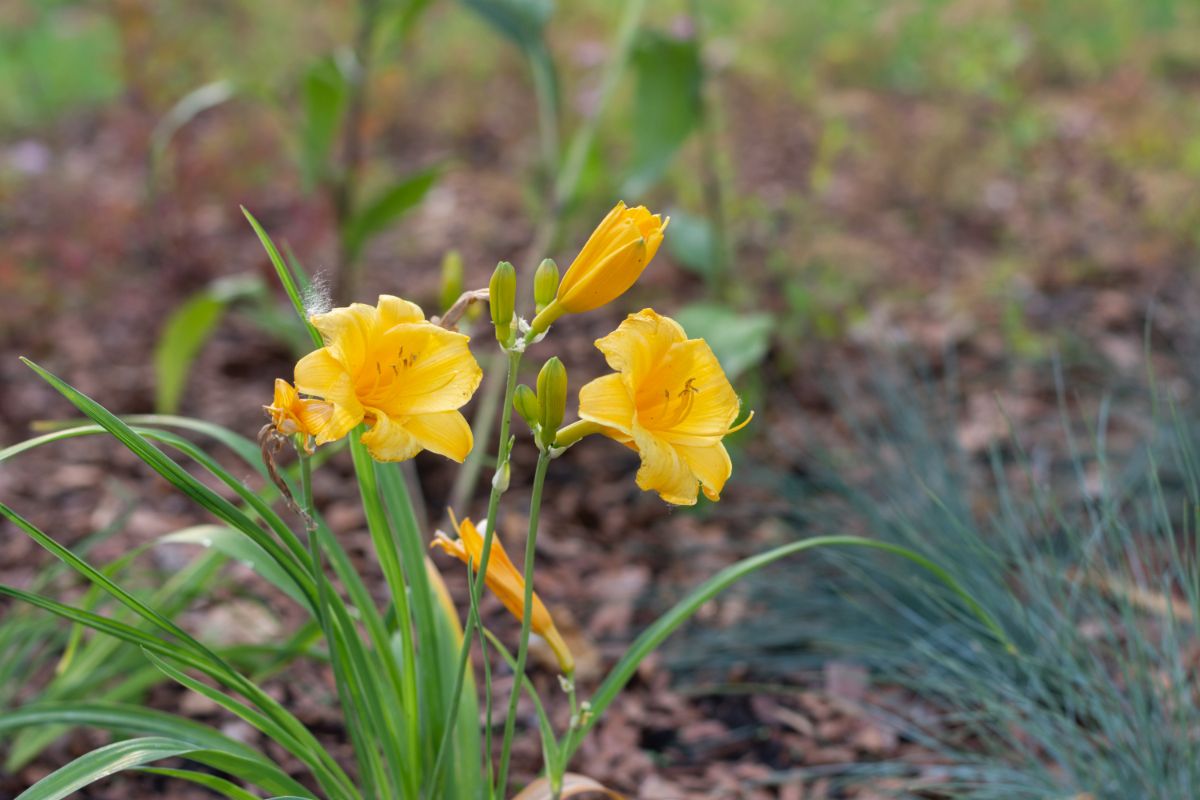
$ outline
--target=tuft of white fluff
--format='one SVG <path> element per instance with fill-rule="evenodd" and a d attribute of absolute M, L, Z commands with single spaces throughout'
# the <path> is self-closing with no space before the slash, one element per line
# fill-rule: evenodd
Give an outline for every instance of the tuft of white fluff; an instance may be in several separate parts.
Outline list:
<path fill-rule="evenodd" d="M 304 307 L 306 315 L 310 318 L 314 315 L 328 312 L 332 309 L 333 305 L 329 282 L 324 273 L 317 273 L 312 279 L 303 296 Z"/>

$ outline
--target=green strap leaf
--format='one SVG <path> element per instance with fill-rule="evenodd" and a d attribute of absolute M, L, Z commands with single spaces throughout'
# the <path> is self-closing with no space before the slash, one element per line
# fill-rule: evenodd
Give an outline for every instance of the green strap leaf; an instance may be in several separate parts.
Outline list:
<path fill-rule="evenodd" d="M 311 325 L 305 304 L 295 277 L 283 259 L 271 238 L 252 214 L 242 206 L 242 211 L 251 225 L 267 253 L 279 279 L 285 290 L 298 316 L 304 323 L 316 348 L 325 346 L 320 333 Z"/>
<path fill-rule="evenodd" d="M 85 754 L 52 773 L 18 796 L 15 800 L 60 800 L 97 781 L 119 772 L 171 757 L 203 755 L 203 748 L 182 740 L 163 737 L 142 737 L 109 744 Z"/>
<path fill-rule="evenodd" d="M 251 793 L 231 782 L 222 778 L 205 773 L 190 770 L 152 767 L 143 767 L 139 771 L 147 773 L 187 781 L 204 787 L 221 794 L 230 800 L 260 800 L 257 795 Z"/>
<path fill-rule="evenodd" d="M 923 568 L 948 587 L 996 638 L 1015 653 L 1015 648 L 1004 631 L 992 617 L 958 582 L 951 574 L 931 560 L 910 549 L 888 542 L 852 536 L 820 536 L 780 546 L 730 565 L 696 588 L 642 633 L 613 668 L 591 699 L 592 715 L 576 736 L 563 744 L 567 763 L 577 749 L 582 739 L 633 676 L 641 662 L 706 603 L 744 577 L 781 559 L 804 551 L 823 547 L 844 546 L 872 548 L 903 557 Z"/>

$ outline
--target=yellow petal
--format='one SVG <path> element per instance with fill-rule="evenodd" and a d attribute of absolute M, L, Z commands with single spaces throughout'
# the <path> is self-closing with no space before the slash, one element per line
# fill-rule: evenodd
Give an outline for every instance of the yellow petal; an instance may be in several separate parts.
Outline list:
<path fill-rule="evenodd" d="M 304 432 L 314 436 L 320 436 L 328 426 L 334 415 L 334 409 L 333 405 L 324 401 L 312 399 L 301 399 L 298 406 L 298 416 Z"/>
<path fill-rule="evenodd" d="M 377 308 L 380 327 L 385 330 L 398 324 L 419 322 L 424 321 L 424 315 L 420 307 L 409 301 L 390 295 L 381 295 L 378 301 Z"/>
<path fill-rule="evenodd" d="M 379 331 L 379 314 L 376 308 L 360 303 L 354 303 L 349 306 L 313 316 L 310 321 L 321 333 L 332 356 L 337 360 L 352 374 L 356 374 L 367 361 L 369 344 Z"/>
<path fill-rule="evenodd" d="M 666 223 L 643 206 L 631 209 L 619 202 L 596 228 L 568 269 L 558 287 L 556 306 L 567 312 L 580 313 L 610 302 L 623 293 L 635 282 L 658 250 Z"/>
<path fill-rule="evenodd" d="M 676 445 L 676 449 L 690 470 L 699 480 L 705 495 L 712 501 L 718 501 L 723 487 L 732 473 L 732 464 L 725 446 L 719 442 L 710 446 L 693 447 Z"/>
<path fill-rule="evenodd" d="M 421 447 L 461 463 L 471 451 L 473 444 L 473 438 L 471 428 L 461 413 L 455 410 L 425 414 L 412 417 L 405 422 L 404 427 Z"/>
<path fill-rule="evenodd" d="M 592 421 L 629 437 L 632 428 L 635 411 L 633 401 L 627 388 L 620 375 L 611 374 L 603 376 L 584 385 L 579 391 L 579 415 L 581 419 Z"/>
<path fill-rule="evenodd" d="M 322 445 L 342 438 L 361 422 L 365 412 L 354 391 L 354 384 L 349 375 L 329 353 L 328 349 L 322 348 L 301 358 L 295 369 L 296 387 L 307 395 L 315 395 L 330 404 L 329 417 L 317 434 L 317 444 Z"/>
<path fill-rule="evenodd" d="M 612 334 L 595 341 L 595 345 L 605 356 L 610 367 L 626 376 L 628 386 L 634 389 L 653 374 L 669 348 L 674 344 L 686 341 L 686 335 L 682 327 L 672 319 L 660 315 L 652 309 L 645 309 L 637 313 L 629 315 Z"/>
<path fill-rule="evenodd" d="M 416 438 L 402 425 L 378 410 L 371 409 L 375 414 L 375 420 L 370 430 L 362 435 L 362 442 L 367 448 L 369 453 L 375 460 L 387 462 L 408 460 L 415 456 L 422 448 Z"/>
<path fill-rule="evenodd" d="M 597 226 L 564 275 L 559 286 L 559 297 L 564 290 L 563 283 L 569 289 L 578 281 L 588 266 L 598 261 L 607 250 L 611 248 L 614 236 L 627 211 L 624 201 L 619 201 Z"/>
<path fill-rule="evenodd" d="M 629 289 L 641 274 L 648 262 L 646 242 L 639 236 L 625 242 L 593 264 L 588 265 L 587 270 L 568 275 L 572 280 L 559 285 L 558 302 L 569 313 L 581 313 L 595 309 L 612 301 Z M 637 230 L 630 227 L 631 234 Z"/>
<path fill-rule="evenodd" d="M 697 478 L 674 447 L 639 426 L 634 426 L 633 439 L 641 458 L 641 465 L 636 477 L 637 485 L 644 490 L 657 492 L 664 501 L 676 505 L 695 505 L 699 491 Z"/>
<path fill-rule="evenodd" d="M 699 446 L 715 443 L 725 436 L 739 412 L 740 401 L 708 344 L 703 340 L 696 339 L 672 345 L 650 378 L 643 383 L 636 398 L 640 423 L 654 430 L 672 443 Z M 668 393 L 672 397 L 669 403 L 662 402 Z"/>
<path fill-rule="evenodd" d="M 384 381 L 380 389 L 369 391 L 366 402 L 384 409 L 393 416 L 408 416 L 458 409 L 468 402 L 482 380 L 482 370 L 469 349 L 467 336 L 425 322 L 414 324 L 400 324 L 389 329 L 380 339 L 376 347 L 378 358 L 386 365 L 370 368 L 380 372 Z M 387 374 L 395 366 L 394 374 Z"/>

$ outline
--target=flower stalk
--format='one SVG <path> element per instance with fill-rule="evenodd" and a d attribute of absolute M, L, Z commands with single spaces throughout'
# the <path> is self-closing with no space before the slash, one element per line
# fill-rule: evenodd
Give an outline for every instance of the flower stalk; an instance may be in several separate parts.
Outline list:
<path fill-rule="evenodd" d="M 551 457 L 548 451 L 543 450 L 539 454 L 534 476 L 530 502 L 529 523 L 523 571 L 525 586 L 524 609 L 513 686 L 505 719 L 498 779 L 496 789 L 500 797 L 506 796 L 508 774 L 517 709 L 521 687 L 524 681 L 530 635 L 532 629 L 535 555 L 544 483 Z"/>

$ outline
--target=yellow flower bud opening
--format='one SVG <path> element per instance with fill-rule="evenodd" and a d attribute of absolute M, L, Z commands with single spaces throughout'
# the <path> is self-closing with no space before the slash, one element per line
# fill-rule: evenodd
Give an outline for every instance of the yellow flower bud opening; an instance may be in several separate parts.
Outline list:
<path fill-rule="evenodd" d="M 731 427 L 739 414 L 740 401 L 708 344 L 703 339 L 688 339 L 680 324 L 648 308 L 627 318 L 613 333 L 595 342 L 614 372 L 582 386 L 579 396 L 579 417 L 599 427 L 599 432 L 636 450 L 642 459 L 636 482 L 644 490 L 657 492 L 666 502 L 678 505 L 694 505 L 700 489 L 711 500 L 716 501 L 733 468 L 722 439 L 736 429 Z"/>
<path fill-rule="evenodd" d="M 281 434 L 289 436 L 301 434 L 307 437 L 317 437 L 328 423 L 333 411 L 331 404 L 316 399 L 302 398 L 294 387 L 284 379 L 275 379 L 273 403 L 264 407 L 277 431 Z"/>
<path fill-rule="evenodd" d="M 669 219 L 652 213 L 645 207 L 628 208 L 619 201 L 594 231 L 561 280 L 556 297 L 534 320 L 531 327 L 536 331 L 543 331 L 564 313 L 583 313 L 611 302 L 630 288 L 653 258 L 661 245 Z"/>
<path fill-rule="evenodd" d="M 524 602 L 525 584 L 524 577 L 507 555 L 498 535 L 494 535 L 485 580 L 486 584 L 513 616 L 519 620 L 524 619 L 525 607 Z M 468 517 L 459 523 L 451 513 L 451 518 L 459 537 L 453 540 L 440 530 L 431 544 L 469 565 L 477 572 L 482 558 L 483 536 Z M 573 674 L 575 664 L 573 655 L 555 625 L 552 616 L 534 591 L 531 616 L 532 630 L 545 640 L 555 655 L 562 672 L 567 675 Z"/>
<path fill-rule="evenodd" d="M 429 323 L 418 306 L 394 296 L 382 295 L 375 307 L 357 303 L 312 316 L 312 323 L 321 333 L 327 345 L 302 358 L 295 367 L 295 381 L 298 391 L 323 399 L 330 407 L 329 420 L 316 435 L 317 445 L 340 439 L 363 421 L 371 427 L 361 438 L 373 458 L 382 461 L 402 461 L 425 449 L 461 462 L 474 446 L 470 427 L 458 409 L 468 402 L 481 381 L 482 371 L 468 348 L 468 336 Z"/>

